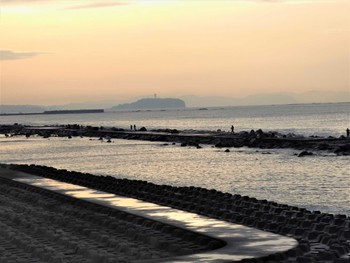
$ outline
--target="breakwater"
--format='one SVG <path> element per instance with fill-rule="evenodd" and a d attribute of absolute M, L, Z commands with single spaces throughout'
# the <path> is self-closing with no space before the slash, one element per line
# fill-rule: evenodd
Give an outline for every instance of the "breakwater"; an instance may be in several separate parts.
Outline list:
<path fill-rule="evenodd" d="M 299 244 L 296 248 L 286 252 L 244 262 L 321 262 L 326 263 L 330 262 L 341 263 L 349 262 L 350 242 L 350 218 L 345 215 L 336 215 L 323 213 L 319 211 L 309 211 L 303 208 L 296 207 L 246 196 L 234 195 L 217 191 L 213 189 L 207 189 L 196 187 L 174 187 L 166 185 L 156 185 L 145 181 L 120 179 L 109 176 L 98 176 L 41 166 L 15 165 L 7 165 L 12 169 L 79 185 L 120 195 L 127 196 L 204 215 L 210 217 L 244 225 L 292 237 L 298 240 Z"/>
<path fill-rule="evenodd" d="M 261 130 L 247 132 L 243 131 L 238 133 L 212 132 L 202 133 L 198 132 L 194 133 L 188 133 L 172 129 L 164 129 L 148 131 L 143 127 L 136 131 L 130 131 L 114 127 L 105 127 L 81 126 L 76 124 L 70 125 L 48 126 L 28 126 L 17 124 L 12 125 L 0 125 L 0 133 L 7 135 L 5 136 L 23 135 L 27 136 L 38 135 L 47 138 L 51 136 L 71 137 L 80 136 L 114 139 L 112 138 L 135 140 L 143 140 L 180 143 L 183 146 L 194 146 L 200 149 L 200 144 L 210 144 L 222 148 L 238 147 L 273 148 L 291 148 L 304 151 L 299 156 L 311 155 L 313 153 L 308 151 L 315 151 L 322 150 L 336 153 L 338 155 L 350 155 L 350 139 L 342 135 L 338 138 L 330 137 L 319 137 L 315 136 L 309 137 L 285 135 L 272 132 L 265 132 Z"/>
<path fill-rule="evenodd" d="M 1 173 L 0 180 L 0 262 L 5 263 L 15 262 L 28 263 L 67 262 L 84 263 L 88 262 L 92 263 L 160 262 L 170 258 L 209 251 L 222 247 L 225 243 L 214 238 L 163 223 L 97 204 L 9 179 Z"/>
<path fill-rule="evenodd" d="M 37 115 L 56 114 L 78 114 L 97 113 L 104 113 L 104 109 L 84 109 L 80 110 L 50 110 L 42 112 L 34 113 L 0 113 L 0 116 L 8 116 L 25 115 Z"/>

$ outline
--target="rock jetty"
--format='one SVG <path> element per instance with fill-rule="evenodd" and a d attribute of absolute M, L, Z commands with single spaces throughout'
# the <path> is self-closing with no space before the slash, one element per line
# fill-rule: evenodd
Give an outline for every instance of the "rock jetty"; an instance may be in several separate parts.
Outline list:
<path fill-rule="evenodd" d="M 280 148 L 292 148 L 297 150 L 310 152 L 315 151 L 325 151 L 332 152 L 338 155 L 350 155 L 350 138 L 341 135 L 339 138 L 331 137 L 322 137 L 312 136 L 308 137 L 291 135 L 286 135 L 273 132 L 265 132 L 260 129 L 256 131 L 252 130 L 250 132 L 244 131 L 238 133 L 216 132 L 204 132 L 196 131 L 188 132 L 175 129 L 167 129 L 149 130 L 144 127 L 137 131 L 130 131 L 119 128 L 111 127 L 83 126 L 76 124 L 53 126 L 31 126 L 15 124 L 13 125 L 0 125 L 0 134 L 4 134 L 8 136 L 24 135 L 28 137 L 32 135 L 38 135 L 47 138 L 51 136 L 72 137 L 77 136 L 81 136 L 103 138 L 113 138 L 135 140 L 143 140 L 180 143 L 183 146 L 198 146 L 201 144 L 209 144 L 219 148 L 242 147 L 249 147 L 265 149 Z M 299 157 L 310 155 L 304 152 Z"/>
<path fill-rule="evenodd" d="M 167 185 L 159 185 L 139 180 L 118 179 L 110 176 L 96 176 L 91 174 L 60 170 L 49 167 L 33 165 L 6 165 L 11 169 L 88 187 L 94 189 L 134 198 L 204 215 L 209 217 L 223 220 L 295 238 L 300 243 L 297 247 L 284 253 L 280 253 L 257 259 L 242 260 L 241 262 L 261 263 L 265 262 L 274 263 L 278 262 L 285 263 L 305 263 L 309 262 L 330 263 L 350 263 L 350 218 L 346 215 L 338 215 L 323 213 L 319 211 L 311 211 L 297 207 L 265 200 L 259 200 L 252 197 L 220 192 L 213 189 L 208 189 L 197 187 L 175 187 Z"/>

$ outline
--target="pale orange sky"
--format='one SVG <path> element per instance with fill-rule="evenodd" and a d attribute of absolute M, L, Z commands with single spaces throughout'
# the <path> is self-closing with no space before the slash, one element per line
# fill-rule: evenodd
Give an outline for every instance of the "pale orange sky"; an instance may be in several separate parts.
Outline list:
<path fill-rule="evenodd" d="M 206 0 L 151 1 L 147 0 L 123 1 L 74 0 L 70 1 L 40 0 L 2 0 L 0 4 L 1 11 L 0 32 L 1 77 L 0 84 L 0 103 L 5 104 L 38 104 L 43 105 L 111 99 L 117 100 L 156 93 L 163 97 L 188 95 L 240 97 L 256 93 L 322 91 L 349 91 L 349 0 L 292 0 L 270 1 L 238 0 L 234 1 Z"/>

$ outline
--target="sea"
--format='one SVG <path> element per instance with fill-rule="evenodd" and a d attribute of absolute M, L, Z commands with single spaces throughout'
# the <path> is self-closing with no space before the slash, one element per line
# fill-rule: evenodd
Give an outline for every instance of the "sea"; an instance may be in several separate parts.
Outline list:
<path fill-rule="evenodd" d="M 317 151 L 314 155 L 301 158 L 296 156 L 300 151 L 293 149 L 276 149 L 232 148 L 229 152 L 206 144 L 200 149 L 156 142 L 114 139 L 109 143 L 94 138 L 76 137 L 72 139 L 55 137 L 45 138 L 33 136 L 28 138 L 22 136 L 6 137 L 0 134 L 0 163 L 33 164 L 52 166 L 58 168 L 131 179 L 144 180 L 158 184 L 177 186 L 196 186 L 273 201 L 280 203 L 302 207 L 312 211 L 320 211 L 326 213 L 350 215 L 350 156 L 340 156 L 324 151 Z M 76 114 L 0 116 L 0 124 L 50 125 L 67 124 L 75 124 L 130 129 L 130 125 L 134 125 L 138 128 L 145 127 L 149 130 L 170 128 L 191 133 L 222 132 L 229 132 L 232 124 L 235 128 L 235 132 L 255 130 L 272 131 L 299 136 L 329 136 L 338 137 L 346 134 L 346 128 L 350 127 L 350 103 L 332 103 L 328 104 L 313 104 L 196 108 L 165 110 L 112 111 L 94 114 Z"/>

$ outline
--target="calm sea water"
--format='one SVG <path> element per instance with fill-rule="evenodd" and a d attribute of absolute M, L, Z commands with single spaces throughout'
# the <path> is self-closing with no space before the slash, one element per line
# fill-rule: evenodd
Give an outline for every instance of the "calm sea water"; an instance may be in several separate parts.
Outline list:
<path fill-rule="evenodd" d="M 75 123 L 84 125 L 105 126 L 114 126 L 122 128 L 129 129 L 131 124 L 135 124 L 139 127 L 144 126 L 149 129 L 158 128 L 173 128 L 183 130 L 208 130 L 215 131 L 219 129 L 229 131 L 231 126 L 234 125 L 236 131 L 244 130 L 259 129 L 308 135 L 321 135 L 325 136 L 329 135 L 338 136 L 345 133 L 345 129 L 349 126 L 350 107 L 350 103 L 338 103 L 336 104 L 315 104 L 293 105 L 257 106 L 249 106 L 214 108 L 208 108 L 208 110 L 191 109 L 173 110 L 125 111 L 109 112 L 97 114 L 44 115 L 12 116 L 0 116 L 0 124 L 7 124 L 18 123 L 32 125 L 63 124 L 71 124 Z"/>
<path fill-rule="evenodd" d="M 234 149 L 227 153 L 207 145 L 200 149 L 175 145 L 165 146 L 161 143 L 154 142 L 119 140 L 108 143 L 88 138 L 53 138 L 45 139 L 38 137 L 25 138 L 21 137 L 7 138 L 0 136 L 0 163 L 32 163 L 97 174 L 114 176 L 119 178 L 140 179 L 160 184 L 183 186 L 193 185 L 270 200 L 303 207 L 312 210 L 320 210 L 324 212 L 350 214 L 350 156 L 336 156 L 330 153 L 320 152 L 313 156 L 299 158 L 293 155 L 299 151 L 288 149 L 265 150 L 244 148 Z M 350 104 L 327 104 L 245 107 L 236 107 L 202 110 L 130 112 L 80 115 L 30 116 L 15 116 L 1 118 L 1 123 L 45 124 L 76 123 L 87 125 L 129 127 L 130 123 L 153 128 L 170 128 L 208 130 L 228 129 L 233 122 L 238 130 L 261 129 L 302 134 L 331 135 L 341 135 L 349 124 Z"/>

